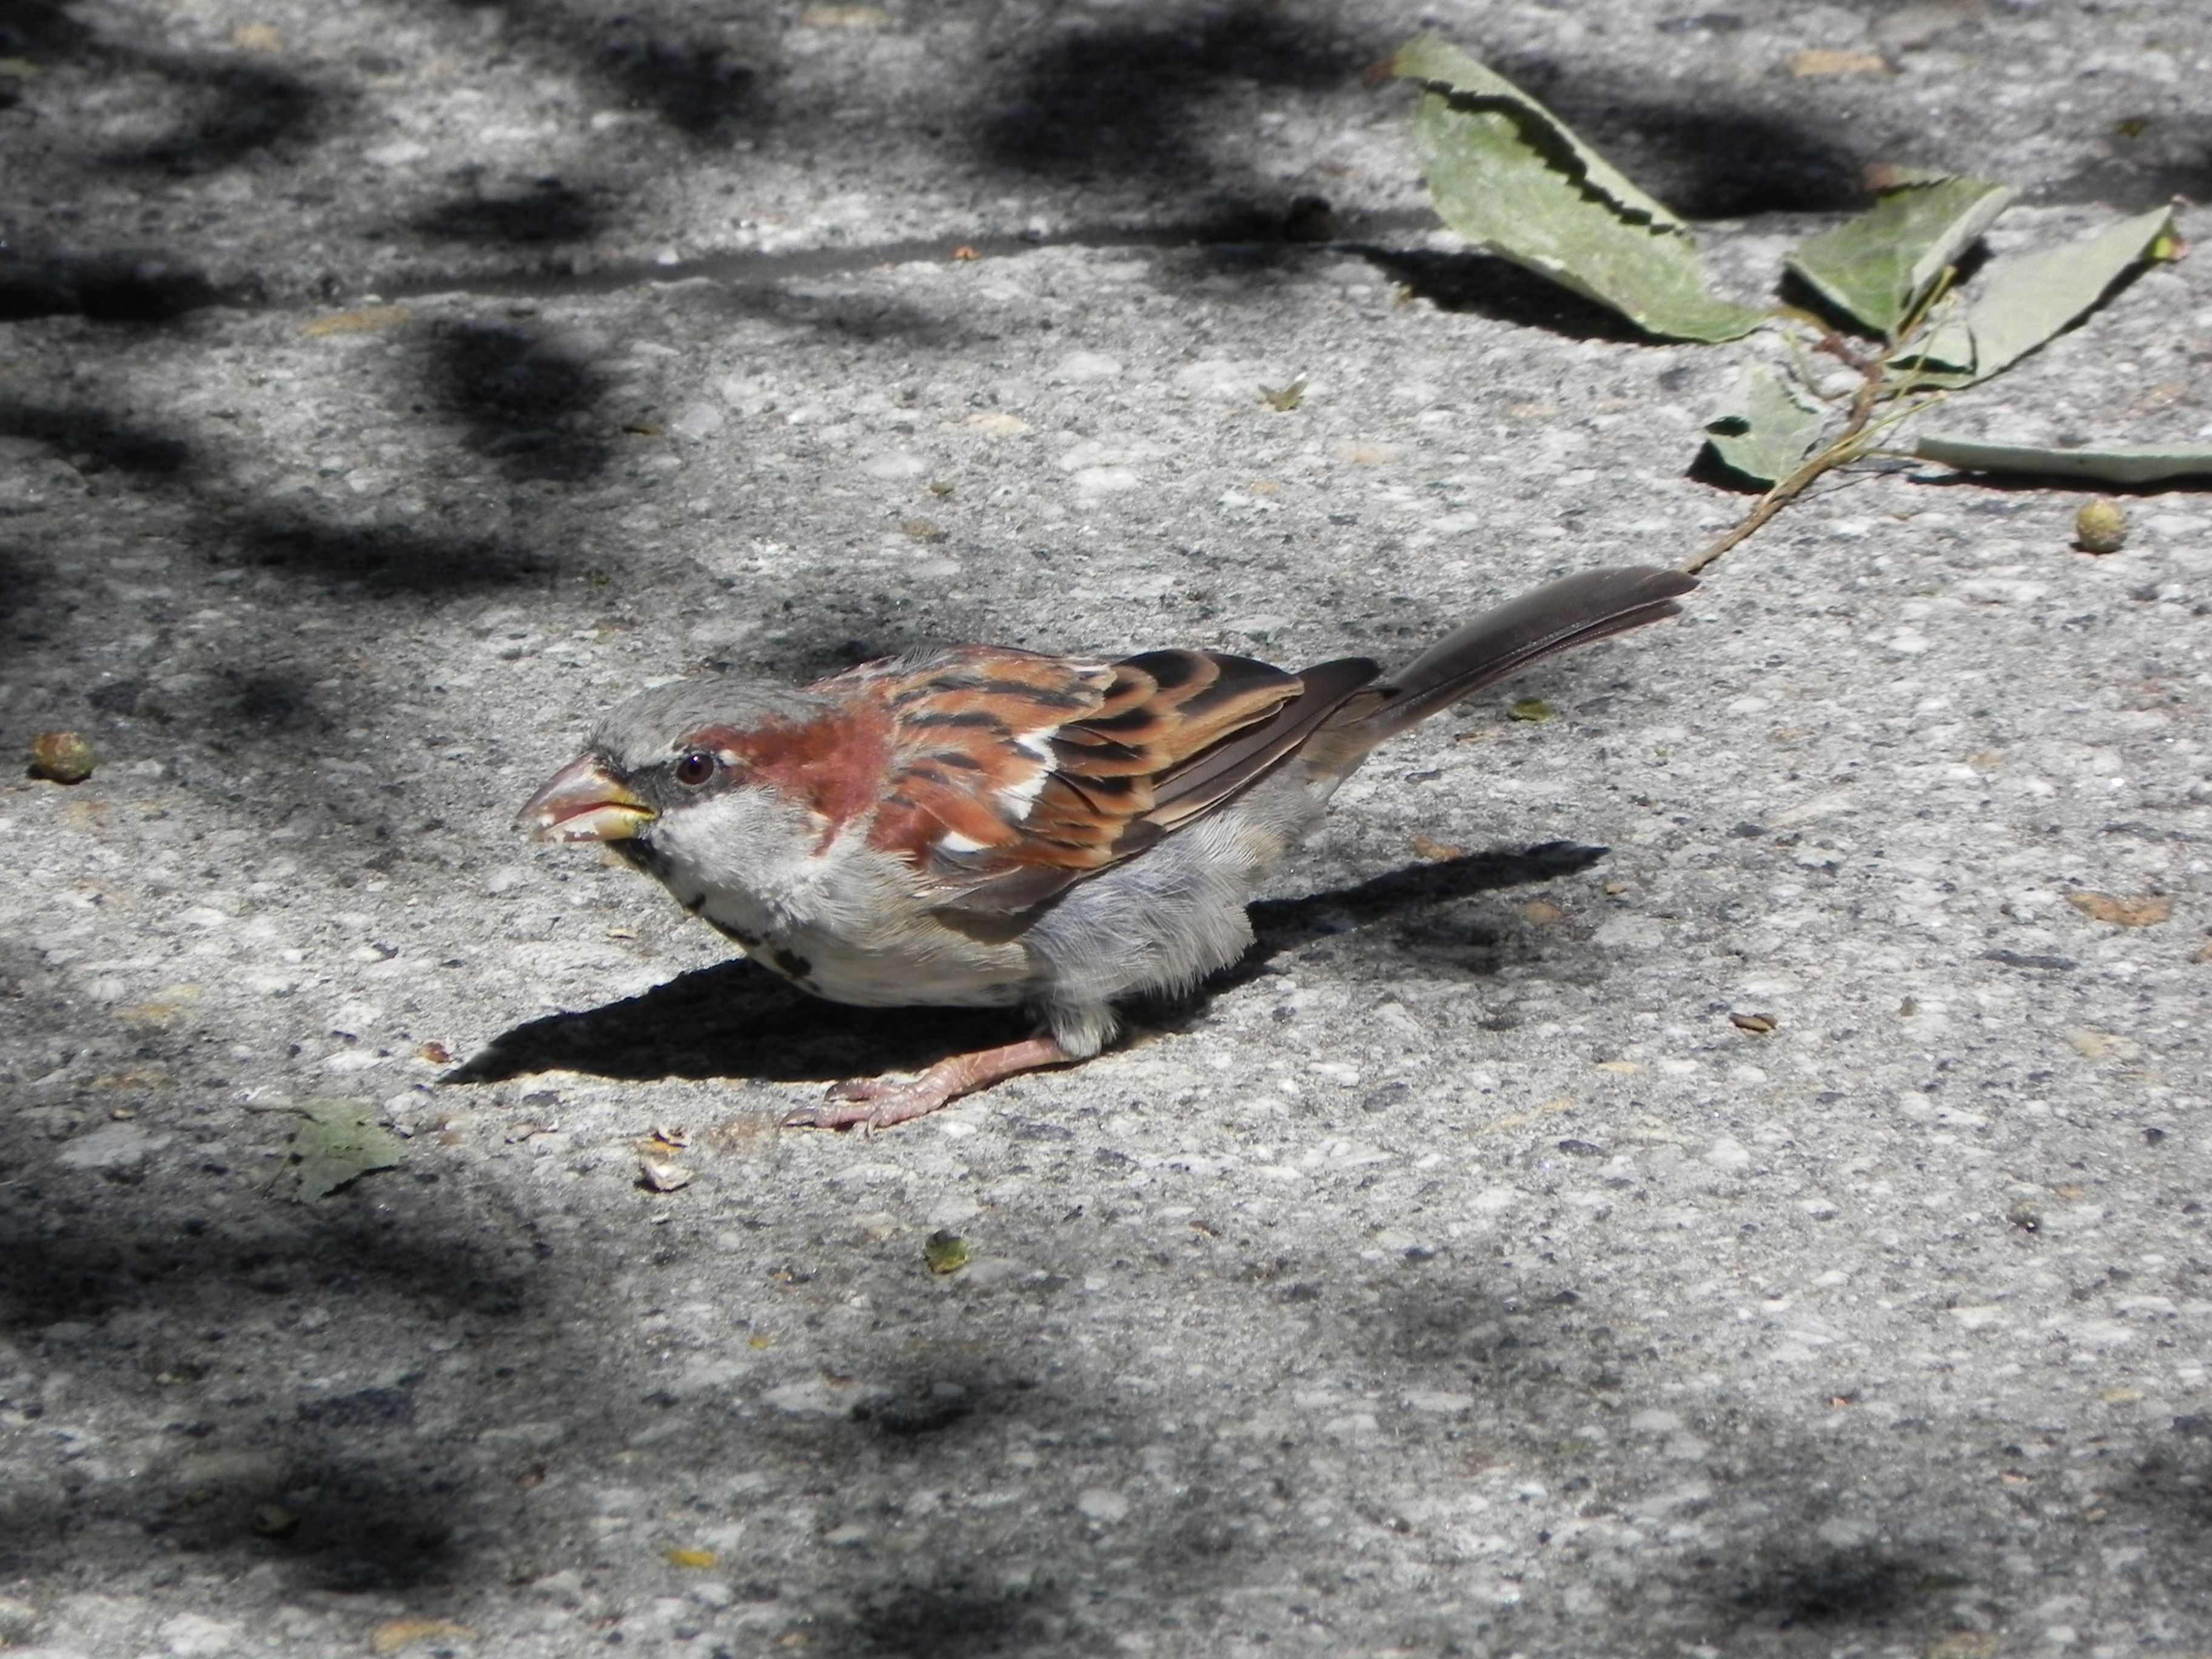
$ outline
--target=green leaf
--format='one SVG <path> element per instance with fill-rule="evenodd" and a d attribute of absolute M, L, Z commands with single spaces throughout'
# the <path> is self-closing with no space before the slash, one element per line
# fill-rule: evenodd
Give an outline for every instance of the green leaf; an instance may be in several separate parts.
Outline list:
<path fill-rule="evenodd" d="M 1396 74 L 1424 84 L 1413 125 L 1414 145 L 1440 217 L 1475 247 L 1529 269 L 1624 315 L 1650 334 L 1711 342 L 1739 337 L 1759 325 L 1765 313 L 1723 301 L 1710 293 L 1694 240 L 1682 221 L 1638 189 L 1547 109 L 1468 54 L 1433 36 L 1422 36 L 1402 48 L 1392 64 Z"/>
<path fill-rule="evenodd" d="M 1924 345 L 1911 349 L 1897 361 L 1916 361 L 1939 373 L 1948 370 L 1971 377 L 1960 385 L 1985 380 L 2043 344 L 2098 304 L 2112 284 L 2134 264 L 2155 256 L 2172 232 L 2172 209 L 2164 206 L 2127 219 L 2083 240 L 1994 265 L 1966 315 L 1942 325 Z"/>
<path fill-rule="evenodd" d="M 1732 401 L 1733 407 L 1705 425 L 1709 442 L 1725 466 L 1748 479 L 1771 484 L 1791 474 L 1817 443 L 1825 418 L 1823 411 L 1793 385 L 1784 383 L 1765 367 L 1754 364 L 1746 368 Z"/>
<path fill-rule="evenodd" d="M 2070 448 L 1997 443 L 1930 434 L 1918 438 L 1913 452 L 1917 456 L 1962 470 L 2082 479 L 2123 485 L 2147 483 L 2177 477 L 2212 477 L 2212 445 L 2188 444 Z"/>
<path fill-rule="evenodd" d="M 1802 245 L 1785 259 L 1788 268 L 1832 306 L 1885 339 L 1893 338 L 1945 273 L 2018 194 L 2012 187 L 1968 177 L 1936 174 L 1905 174 L 1869 211 Z"/>
<path fill-rule="evenodd" d="M 1508 708 L 1508 718 L 1517 721 L 1544 722 L 1555 718 L 1556 711 L 1552 704 L 1541 697 L 1522 697 Z"/>
<path fill-rule="evenodd" d="M 404 1145 L 374 1123 L 375 1109 L 354 1101 L 321 1097 L 301 1101 L 293 1109 L 307 1120 L 295 1137 L 293 1151 L 298 1180 L 297 1200 L 313 1202 L 332 1194 L 364 1173 L 398 1165 L 406 1156 Z"/>

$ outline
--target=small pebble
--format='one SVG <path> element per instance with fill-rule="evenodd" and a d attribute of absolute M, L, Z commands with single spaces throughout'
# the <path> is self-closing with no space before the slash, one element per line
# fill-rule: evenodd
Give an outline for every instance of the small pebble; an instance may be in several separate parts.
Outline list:
<path fill-rule="evenodd" d="M 2097 498 L 2084 504 L 2077 513 L 2075 522 L 2075 544 L 2081 550 L 2095 555 L 2107 555 L 2120 551 L 2126 543 L 2129 529 L 2128 515 L 2118 503 L 2108 498 Z"/>
<path fill-rule="evenodd" d="M 52 730 L 40 733 L 31 745 L 32 769 L 38 776 L 63 784 L 76 784 L 91 777 L 98 760 L 90 744 L 80 734 L 66 730 Z"/>

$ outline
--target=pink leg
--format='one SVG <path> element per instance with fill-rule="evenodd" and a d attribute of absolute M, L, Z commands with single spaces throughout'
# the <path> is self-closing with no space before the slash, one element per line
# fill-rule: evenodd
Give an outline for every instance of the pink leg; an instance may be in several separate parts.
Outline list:
<path fill-rule="evenodd" d="M 908 1082 L 893 1082 L 880 1079 L 848 1080 L 831 1086 L 828 1103 L 793 1112 L 782 1120 L 784 1127 L 884 1128 L 939 1109 L 957 1097 L 1022 1073 L 1074 1060 L 1052 1036 L 1039 1036 L 996 1048 L 950 1057 L 933 1065 Z"/>

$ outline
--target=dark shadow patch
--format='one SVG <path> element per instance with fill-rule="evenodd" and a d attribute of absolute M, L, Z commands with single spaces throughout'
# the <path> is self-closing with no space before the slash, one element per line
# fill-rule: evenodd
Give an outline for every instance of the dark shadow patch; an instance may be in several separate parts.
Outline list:
<path fill-rule="evenodd" d="M 246 673 L 233 669 L 224 673 L 233 690 L 223 710 L 232 722 L 266 735 L 284 732 L 329 731 L 334 722 L 316 706 L 311 684 L 303 675 L 276 672 Z"/>
<path fill-rule="evenodd" d="M 401 592 L 438 593 L 505 586 L 541 580 L 554 569 L 550 556 L 519 550 L 494 542 L 446 540 L 398 529 L 347 529 L 310 524 L 232 526 L 224 557 L 341 584 L 353 584 L 377 596 Z"/>
<path fill-rule="evenodd" d="M 28 438 L 52 444 L 64 453 L 81 473 L 93 474 L 112 469 L 136 475 L 155 477 L 173 475 L 183 471 L 190 459 L 190 450 L 183 441 L 160 432 L 125 422 L 98 410 L 64 409 L 0 402 L 0 435 Z"/>
<path fill-rule="evenodd" d="M 256 1306 L 262 1298 L 313 1292 L 346 1296 L 374 1288 L 414 1296 L 430 1316 L 511 1316 L 522 1310 L 524 1281 L 504 1270 L 495 1258 L 468 1243 L 446 1239 L 422 1244 L 358 1224 L 346 1215 L 287 1238 L 222 1238 L 161 1224 L 33 1237 L 13 1229 L 0 1253 L 0 1328 L 21 1334 L 62 1322 L 94 1322 L 119 1309 L 156 1304 L 185 1325 L 230 1305 Z"/>
<path fill-rule="evenodd" d="M 17 547 L 0 542 L 0 623 L 15 627 L 15 637 L 28 641 L 46 638 L 39 600 L 50 573 L 45 563 L 34 561 Z"/>
<path fill-rule="evenodd" d="M 1784 1556 L 1747 1568 L 1734 1581 L 1729 1600 L 1735 1612 L 1754 1625 L 1782 1632 L 1813 1626 L 1879 1630 L 1891 1627 L 1917 1610 L 1929 1595 L 1963 1585 L 1965 1579 L 1937 1571 L 1924 1555 L 1910 1560 L 1869 1551 L 1840 1551 L 1809 1557 Z"/>
<path fill-rule="evenodd" d="M 447 202 L 417 216 L 413 226 L 421 234 L 434 239 L 489 245 L 524 246 L 589 240 L 602 229 L 604 219 L 584 194 L 556 179 L 544 179 L 520 192 L 473 194 Z"/>
<path fill-rule="evenodd" d="M 516 327 L 475 323 L 437 325 L 430 333 L 432 356 L 426 375 L 427 389 L 447 410 L 475 423 L 463 441 L 467 448 L 501 462 L 501 471 L 511 477 L 571 480 L 592 477 L 605 470 L 614 453 L 609 445 L 575 429 L 595 425 L 605 386 L 599 375 L 558 345 Z"/>
<path fill-rule="evenodd" d="M 2093 162 L 2045 189 L 2030 192 L 2029 200 L 2045 204 L 2104 204 L 2124 212 L 2143 211 L 2179 197 L 2199 203 L 2212 199 L 2212 148 L 2194 143 L 2179 146 L 2162 145 L 2142 155 L 2119 154 Z"/>
<path fill-rule="evenodd" d="M 136 1516 L 149 1538 L 194 1555 L 276 1562 L 284 1578 L 297 1587 L 350 1595 L 451 1583 L 466 1565 L 454 1542 L 455 1505 L 465 1484 L 426 1465 L 404 1468 L 394 1463 L 309 1449 L 281 1459 L 284 1472 L 272 1481 L 218 1478 Z M 356 1422 L 316 1422 L 332 1442 L 359 1440 L 362 1426 Z"/>
<path fill-rule="evenodd" d="M 861 1598 L 853 1617 L 856 1633 L 866 1645 L 863 1651 L 923 1659 L 971 1659 L 976 1656 L 1042 1651 L 1065 1635 L 1065 1620 L 1053 1615 L 1049 1590 L 1016 1592 L 988 1584 L 986 1579 L 949 1575 L 929 1584 L 889 1587 Z"/>
<path fill-rule="evenodd" d="M 634 15 L 617 13 L 589 24 L 597 37 L 586 48 L 583 61 L 618 89 L 630 106 L 652 109 L 666 123 L 696 141 L 725 142 L 761 118 L 761 70 L 729 43 L 706 34 L 684 35 L 655 32 Z"/>
<path fill-rule="evenodd" d="M 1389 40 L 1356 38 L 1302 21 L 1274 6 L 1247 3 L 1220 13 L 1154 24 L 1127 24 L 1060 34 L 1021 64 L 1007 94 L 977 121 L 975 143 L 988 164 L 1017 173 L 1066 177 L 1081 184 L 1104 178 L 1188 184 L 1210 171 L 1198 135 L 1199 118 L 1230 82 L 1317 92 L 1342 86 L 1391 49 Z"/>
<path fill-rule="evenodd" d="M 41 65 L 62 61 L 94 42 L 94 32 L 50 0 L 11 0 L 0 13 L 0 56 L 27 59 Z"/>
<path fill-rule="evenodd" d="M 1863 155 L 1819 131 L 1811 119 L 1741 105 L 1725 88 L 1692 82 L 1666 100 L 1651 98 L 1642 88 L 1592 74 L 1587 62 L 1567 65 L 1547 59 L 1506 55 L 1490 60 L 1499 71 L 1553 111 L 1645 191 L 1688 219 L 1720 219 L 1778 212 L 1832 212 L 1856 205 Z"/>
<path fill-rule="evenodd" d="M 1436 944 L 1439 938 L 1490 949 L 1499 942 L 1495 933 L 1474 940 L 1461 927 L 1440 919 L 1451 904 L 1475 895 L 1571 877 L 1588 869 L 1607 855 L 1608 848 L 1568 842 L 1549 842 L 1522 849 L 1469 854 L 1395 871 L 1349 888 L 1294 900 L 1263 900 L 1249 907 L 1256 941 L 1243 962 L 1208 981 L 1210 993 L 1248 981 L 1273 957 L 1325 938 L 1395 919 L 1403 921 L 1403 941 L 1417 947 Z M 1436 934 L 1439 926 L 1453 930 L 1445 935 Z"/>
<path fill-rule="evenodd" d="M 1764 495 L 1769 486 L 1729 467 L 1721 458 L 1715 446 L 1709 441 L 1701 443 L 1683 476 L 1690 481 L 1735 495 L 1755 498 Z"/>
<path fill-rule="evenodd" d="M 131 53 L 119 58 L 118 68 L 136 68 L 159 76 L 177 89 L 185 104 L 173 131 L 151 142 L 112 150 L 101 159 L 110 167 L 154 167 L 185 177 L 235 166 L 266 153 L 309 140 L 322 124 L 328 94 L 298 78 L 270 66 L 149 53 Z"/>
<path fill-rule="evenodd" d="M 854 1010 L 808 997 L 750 962 L 739 960 L 688 972 L 641 995 L 588 1011 L 549 1016 L 503 1032 L 441 1080 L 447 1084 L 487 1084 L 556 1068 L 623 1079 L 745 1078 L 765 1081 L 829 1081 L 886 1072 L 918 1070 L 950 1054 L 1015 1041 L 1031 1027 L 1027 1017 L 1011 1011 L 918 1008 Z M 1258 941 L 1243 962 L 1209 980 L 1200 999 L 1250 981 L 1275 956 L 1303 944 L 1412 908 L 1480 892 L 1577 873 L 1603 856 L 1606 849 L 1553 842 L 1522 852 L 1473 855 L 1401 871 L 1341 890 L 1297 900 L 1265 901 L 1250 907 Z M 1190 1005 L 1128 999 L 1146 1024 L 1170 1020 Z"/>
<path fill-rule="evenodd" d="M 1643 332 L 1619 313 L 1502 258 L 1475 253 L 1452 253 L 1363 246 L 1350 248 L 1416 297 L 1428 300 L 1440 310 L 1477 314 L 1516 325 L 1540 329 L 1570 337 L 1655 345 L 1670 343 Z"/>
<path fill-rule="evenodd" d="M 441 1080 L 452 1085 L 495 1082 L 546 1070 L 562 1069 L 623 1079 L 747 1078 L 767 1081 L 824 1082 L 890 1071 L 918 1070 L 950 1053 L 1015 1041 L 1029 1030 L 1030 1021 L 1012 1012 L 946 1009 L 850 1009 L 809 997 L 750 961 L 735 960 L 684 974 L 639 996 L 586 1012 L 551 1015 L 504 1032 Z"/>
<path fill-rule="evenodd" d="M 52 315 L 83 315 L 98 322 L 159 323 L 218 302 L 221 295 L 203 274 L 159 252 L 122 251 L 88 257 L 0 257 L 0 323 Z"/>

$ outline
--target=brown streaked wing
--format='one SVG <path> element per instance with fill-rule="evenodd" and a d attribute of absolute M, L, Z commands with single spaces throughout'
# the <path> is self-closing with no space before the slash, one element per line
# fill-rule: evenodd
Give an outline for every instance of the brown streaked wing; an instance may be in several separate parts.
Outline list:
<path fill-rule="evenodd" d="M 1023 792 L 1032 790 L 1049 764 L 1042 741 L 1068 721 L 1103 707 L 1115 675 L 1110 666 L 995 647 L 966 647 L 949 652 L 886 680 L 880 693 L 893 716 L 895 738 L 885 793 L 870 840 L 878 848 L 900 852 L 919 862 L 931 859 L 947 832 L 990 849 L 1012 849 L 1026 838 L 1020 808 Z"/>

